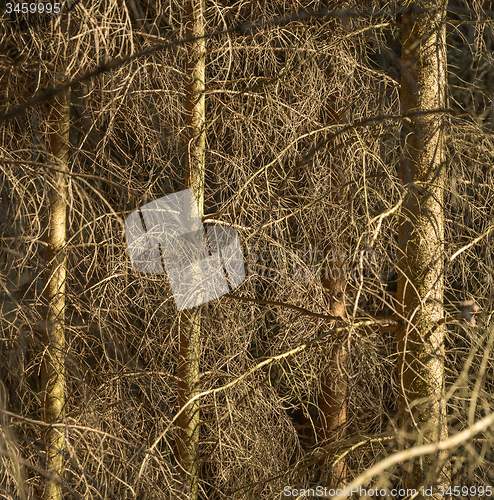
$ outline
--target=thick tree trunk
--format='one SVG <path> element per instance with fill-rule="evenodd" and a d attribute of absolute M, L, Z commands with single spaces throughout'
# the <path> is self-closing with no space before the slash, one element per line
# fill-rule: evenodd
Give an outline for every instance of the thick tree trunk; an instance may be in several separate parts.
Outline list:
<path fill-rule="evenodd" d="M 201 218 L 204 211 L 205 147 L 205 62 L 206 50 L 205 39 L 199 39 L 189 44 L 188 49 L 186 103 L 187 143 L 185 187 L 193 189 Z M 179 385 L 179 406 L 183 407 L 185 403 L 199 392 L 201 337 L 201 317 L 204 307 L 198 306 L 181 312 L 179 340 L 180 344 Z M 191 500 L 198 499 L 198 484 L 200 453 L 199 440 L 200 403 L 198 399 L 182 413 L 178 421 L 180 429 L 178 444 L 179 460 Z M 188 0 L 187 36 L 199 37 L 204 35 L 204 0 Z"/>
<path fill-rule="evenodd" d="M 446 105 L 446 55 L 445 26 L 447 0 L 430 0 L 410 4 L 420 10 L 403 15 L 402 49 L 401 105 L 403 113 L 420 112 L 403 120 L 401 176 L 406 194 L 402 209 L 399 236 L 398 262 L 399 272 L 398 294 L 399 312 L 404 318 L 397 335 L 398 353 L 398 377 L 400 389 L 400 402 L 399 415 L 402 428 L 416 436 L 419 443 L 428 443 L 447 438 L 446 410 L 444 396 L 444 313 L 443 309 L 444 231 L 443 199 L 444 179 L 444 113 L 426 113 L 436 109 L 444 109 Z M 417 488 L 423 483 L 448 485 L 447 465 L 443 456 L 425 456 L 404 467 L 403 481 L 407 487 Z"/>
<path fill-rule="evenodd" d="M 42 391 L 44 420 L 49 423 L 56 423 L 63 420 L 65 412 L 65 297 L 66 263 L 65 247 L 66 243 L 66 221 L 67 187 L 66 175 L 60 172 L 53 175 L 50 191 L 50 205 L 47 239 L 47 274 L 45 290 L 48 307 L 45 336 L 44 334 L 45 349 L 42 376 Z M 55 97 L 51 107 L 49 122 L 49 151 L 52 155 L 54 167 L 66 171 L 69 151 L 70 107 L 70 89 Z M 65 445 L 63 429 L 51 428 L 45 433 L 46 451 L 46 467 L 52 477 L 46 479 L 43 497 L 46 500 L 62 500 L 62 487 L 63 461 Z"/>

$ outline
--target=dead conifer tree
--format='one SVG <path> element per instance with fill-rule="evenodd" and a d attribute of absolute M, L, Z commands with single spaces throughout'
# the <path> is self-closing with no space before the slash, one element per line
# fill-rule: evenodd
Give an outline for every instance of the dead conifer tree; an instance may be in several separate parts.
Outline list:
<path fill-rule="evenodd" d="M 346 432 L 348 401 L 347 379 L 346 374 L 347 350 L 344 342 L 338 341 L 329 347 L 327 367 L 321 375 L 321 394 L 319 400 L 320 424 L 320 437 L 323 445 L 335 445 L 345 437 Z M 327 263 L 321 276 L 321 282 L 326 294 L 330 314 L 336 317 L 346 318 L 346 310 L 345 297 L 346 281 L 344 255 L 339 255 L 340 251 L 337 245 L 342 243 L 334 240 L 332 245 L 327 243 L 324 252 Z M 339 456 L 341 454 L 336 447 L 336 452 L 329 455 L 323 466 L 322 472 L 323 482 L 328 486 L 333 487 L 346 482 L 346 469 L 345 460 Z M 342 201 L 347 202 L 346 198 L 335 197 L 334 203 L 338 207 Z M 331 232 L 328 227 L 327 237 L 331 239 Z M 342 185 L 341 179 L 337 179 L 337 185 Z"/>
<path fill-rule="evenodd" d="M 191 42 L 188 46 L 186 100 L 185 105 L 187 129 L 185 187 L 193 190 L 201 218 L 204 211 L 205 143 L 205 66 L 206 46 L 204 37 Z M 197 306 L 180 314 L 180 326 L 179 407 L 181 408 L 199 392 L 201 337 L 201 316 L 203 307 Z M 180 429 L 178 447 L 180 463 L 191 499 L 198 499 L 199 452 L 199 420 L 200 403 L 197 399 L 193 404 L 189 405 L 181 415 L 178 422 Z M 187 37 L 200 37 L 204 35 L 204 0 L 189 0 L 187 8 Z"/>
<path fill-rule="evenodd" d="M 398 302 L 401 308 L 399 312 L 404 319 L 398 332 L 398 371 L 400 394 L 400 419 L 407 432 L 416 436 L 418 443 L 428 443 L 445 439 L 448 435 L 444 394 L 444 326 L 443 293 L 444 225 L 443 202 L 444 178 L 444 114 L 433 110 L 444 109 L 446 104 L 446 55 L 445 24 L 447 0 L 411 3 L 416 9 L 403 16 L 401 100 L 402 113 L 410 115 L 404 119 L 402 134 L 401 178 L 406 193 L 402 209 L 399 237 L 399 263 Z M 404 472 L 404 482 L 407 487 L 417 488 L 427 480 L 447 484 L 447 475 L 440 470 L 445 464 L 441 457 L 431 455 L 415 460 Z"/>
<path fill-rule="evenodd" d="M 47 237 L 47 273 L 45 290 L 48 309 L 44 336 L 45 348 L 42 375 L 43 403 L 44 420 L 48 423 L 56 423 L 63 420 L 65 413 L 65 302 L 66 271 L 66 228 L 67 182 L 65 173 L 69 156 L 70 102 L 70 88 L 55 96 L 50 106 L 50 114 L 48 124 L 48 146 L 54 167 L 59 170 L 51 174 L 50 204 Z M 46 467 L 50 475 L 46 478 L 43 499 L 48 500 L 62 500 L 62 482 L 65 442 L 63 428 L 48 428 L 45 435 L 46 447 Z M 63 78 L 62 74 L 58 73 L 55 83 L 60 84 Z"/>

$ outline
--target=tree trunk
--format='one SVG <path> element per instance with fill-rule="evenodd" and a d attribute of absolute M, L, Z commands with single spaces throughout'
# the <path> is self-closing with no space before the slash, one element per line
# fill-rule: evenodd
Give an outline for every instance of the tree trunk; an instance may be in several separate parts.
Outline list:
<path fill-rule="evenodd" d="M 348 383 L 346 374 L 347 354 L 345 345 L 339 341 L 331 347 L 327 355 L 327 365 L 321 376 L 321 393 L 319 401 L 320 426 L 319 433 L 321 444 L 323 446 L 336 443 L 344 439 L 346 434 L 347 414 L 347 387 Z M 332 231 L 328 228 L 327 237 L 333 239 L 332 243 L 326 243 L 324 250 L 324 256 L 327 261 L 321 272 L 321 283 L 327 294 L 330 315 L 346 318 L 345 294 L 346 284 L 345 264 L 343 255 L 336 256 L 340 250 L 341 244 L 337 238 L 331 237 Z M 321 483 L 325 486 L 332 488 L 345 484 L 347 474 L 345 460 L 339 457 L 341 453 L 337 450 L 328 456 L 322 464 Z M 347 199 L 346 193 L 334 200 L 334 204 L 344 204 Z M 335 185 L 342 185 L 340 176 L 335 174 Z M 346 223 L 346 219 L 341 219 L 342 224 Z"/>
<path fill-rule="evenodd" d="M 44 420 L 49 423 L 62 422 L 65 412 L 65 327 L 66 229 L 67 181 L 64 173 L 58 172 L 53 174 L 50 190 L 50 206 L 47 239 L 47 273 L 45 290 L 48 307 L 46 326 L 44 334 L 45 349 L 42 373 L 42 392 Z M 70 105 L 70 90 L 67 90 L 55 97 L 51 105 L 49 121 L 49 138 L 48 143 L 54 166 L 66 172 L 69 153 Z M 46 450 L 46 468 L 52 475 L 46 479 L 43 497 L 46 500 L 62 500 L 62 479 L 65 442 L 63 429 L 49 428 L 45 434 Z"/>
<path fill-rule="evenodd" d="M 333 346 L 328 356 L 328 364 L 321 376 L 321 394 L 319 402 L 320 422 L 320 437 L 322 446 L 338 442 L 343 439 L 346 433 L 347 411 L 347 386 L 346 371 L 347 355 L 345 347 L 339 343 Z M 346 317 L 344 293 L 345 281 L 342 265 L 330 270 L 334 274 L 338 271 L 338 278 L 333 279 L 330 274 L 328 278 L 322 278 L 323 287 L 327 290 L 330 302 L 330 313 L 335 316 Z M 322 471 L 323 484 L 328 487 L 335 487 L 346 483 L 346 469 L 345 460 L 339 457 L 340 453 L 336 450 L 336 453 L 329 455 L 325 461 Z"/>
<path fill-rule="evenodd" d="M 193 189 L 197 203 L 200 217 L 204 212 L 205 146 L 205 64 L 206 48 L 205 39 L 200 39 L 188 44 L 186 101 L 187 143 L 185 187 Z M 199 306 L 181 312 L 179 340 L 180 344 L 179 383 L 179 406 L 182 407 L 199 392 L 201 337 L 201 318 L 204 307 Z M 194 500 L 198 499 L 198 484 L 200 453 L 199 440 L 200 403 L 198 399 L 182 413 L 178 421 L 179 429 L 178 449 L 180 464 L 190 498 Z M 204 0 L 189 0 L 187 8 L 187 37 L 199 37 L 204 35 Z"/>
<path fill-rule="evenodd" d="M 406 194 L 402 208 L 399 234 L 398 265 L 399 271 L 398 294 L 399 312 L 404 318 L 397 333 L 398 361 L 398 377 L 400 389 L 399 413 L 401 428 L 416 436 L 419 445 L 447 438 L 446 410 L 444 396 L 444 317 L 443 304 L 444 216 L 442 207 L 445 169 L 444 128 L 444 113 L 414 114 L 403 121 L 402 142 L 401 177 Z M 401 105 L 403 113 L 422 112 L 446 108 L 446 17 L 447 1 L 443 0 L 410 3 L 418 9 L 403 16 L 402 47 Z M 416 488 L 425 483 L 435 485 L 434 496 L 438 485 L 448 485 L 447 465 L 444 456 L 426 456 L 404 465 L 403 477 L 404 485 L 409 488 Z"/>

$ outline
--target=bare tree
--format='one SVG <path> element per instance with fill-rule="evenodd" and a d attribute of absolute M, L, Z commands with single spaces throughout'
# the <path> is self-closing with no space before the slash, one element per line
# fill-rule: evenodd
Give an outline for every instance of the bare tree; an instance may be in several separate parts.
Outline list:
<path fill-rule="evenodd" d="M 43 408 L 44 421 L 51 424 L 62 422 L 65 416 L 66 406 L 65 387 L 66 383 L 65 368 L 66 345 L 65 336 L 66 276 L 67 272 L 66 249 L 66 215 L 68 193 L 66 176 L 70 147 L 69 139 L 70 123 L 70 90 L 68 89 L 54 98 L 50 106 L 50 113 L 47 125 L 48 133 L 48 151 L 51 156 L 50 161 L 57 171 L 52 174 L 53 180 L 50 187 L 47 236 L 47 273 L 45 287 L 47 304 L 46 327 L 43 338 L 45 344 L 43 354 L 44 360 L 42 374 Z M 47 500 L 62 500 L 62 494 L 65 444 L 64 429 L 49 427 L 45 432 L 46 450 L 46 468 L 49 473 L 46 480 L 43 498 Z M 58 73 L 53 81 L 55 85 L 63 83 L 64 73 Z"/>
<path fill-rule="evenodd" d="M 342 451 L 337 448 L 339 442 L 344 441 L 347 431 L 348 395 L 347 367 L 348 347 L 344 340 L 328 346 L 327 365 L 321 375 L 321 394 L 319 399 L 321 445 L 332 445 L 335 449 L 335 453 L 328 456 L 325 460 L 321 472 L 322 483 L 332 487 L 346 484 L 347 471 Z M 326 299 L 329 313 L 337 318 L 347 319 L 346 308 L 346 291 L 348 278 L 346 270 L 345 253 L 345 247 L 350 246 L 342 239 L 339 227 L 344 228 L 348 226 L 346 218 L 341 219 L 341 207 L 348 206 L 348 190 L 342 189 L 342 183 L 341 177 L 334 173 L 332 177 L 338 194 L 333 196 L 330 205 L 340 219 L 341 226 L 328 226 L 326 235 L 328 242 L 324 247 L 325 264 L 322 268 L 321 277 L 321 283 L 326 293 Z M 342 322 L 334 323 L 341 326 Z"/>
<path fill-rule="evenodd" d="M 443 304 L 444 286 L 444 215 L 443 211 L 445 168 L 445 127 L 444 110 L 446 106 L 446 19 L 447 0 L 410 3 L 414 9 L 403 16 L 402 47 L 401 108 L 405 116 L 402 131 L 402 145 L 401 178 L 405 191 L 399 235 L 399 260 L 398 303 L 402 322 L 398 332 L 398 377 L 400 388 L 400 418 L 403 429 L 415 435 L 418 442 L 429 443 L 446 439 L 448 434 L 446 416 L 444 362 L 445 357 L 444 340 L 445 329 Z M 446 487 L 449 482 L 444 453 L 436 457 L 429 455 L 413 461 L 411 467 L 404 467 L 404 484 L 408 487 L 418 488 L 426 478 Z"/>
<path fill-rule="evenodd" d="M 197 39 L 187 45 L 188 54 L 186 72 L 187 79 L 185 105 L 187 130 L 186 145 L 185 187 L 193 190 L 197 202 L 200 218 L 204 215 L 205 149 L 206 145 L 205 120 L 205 80 L 206 42 L 204 38 L 204 0 L 188 0 L 187 7 L 186 34 Z M 179 381 L 179 394 L 178 399 L 180 408 L 200 392 L 200 373 L 202 317 L 203 306 L 197 306 L 180 314 L 180 356 L 178 373 Z M 200 459 L 199 439 L 200 435 L 200 402 L 198 398 L 194 403 L 186 407 L 180 416 L 178 422 L 180 429 L 178 437 L 180 462 L 190 496 L 194 500 L 198 498 L 198 482 Z"/>
<path fill-rule="evenodd" d="M 426 464 L 449 453 L 452 483 L 475 488 L 494 481 L 491 419 L 482 419 L 494 409 L 492 302 L 493 164 L 491 96 L 494 40 L 490 13 L 461 0 L 450 0 L 448 42 L 450 126 L 442 175 L 419 178 L 421 131 L 431 129 L 425 144 L 436 141 L 433 126 L 439 102 L 426 109 L 422 93 L 408 108 L 401 151 L 400 74 L 402 15 L 398 2 L 242 2 L 189 3 L 204 19 L 207 44 L 204 73 L 200 63 L 205 46 L 186 39 L 195 26 L 182 1 L 76 2 L 69 14 L 71 56 L 66 75 L 93 75 L 71 85 L 70 161 L 67 168 L 49 151 L 33 148 L 47 128 L 60 129 L 62 99 L 27 107 L 39 65 L 50 76 L 58 72 L 53 56 L 59 46 L 49 14 L 28 26 L 20 11 L 0 25 L 0 107 L 11 117 L 0 125 L 0 482 L 6 496 L 28 500 L 56 476 L 44 466 L 46 432 L 65 436 L 62 482 L 63 495 L 72 498 L 146 498 L 150 500 L 282 498 L 286 486 L 301 490 L 339 483 L 390 490 L 403 487 L 403 464 Z M 195 194 L 204 223 L 235 228 L 246 258 L 246 279 L 233 293 L 178 315 L 170 283 L 163 275 L 143 275 L 132 268 L 125 242 L 125 218 L 148 201 L 184 189 L 184 182 Z M 45 260 L 47 219 L 42 212 L 61 175 L 66 182 L 56 193 L 67 191 L 65 262 L 65 418 L 46 423 L 41 412 L 40 370 L 46 348 L 45 271 L 54 272 L 55 260 Z M 412 374 L 426 375 L 427 360 L 413 358 L 410 348 L 397 371 L 397 323 L 405 315 L 402 339 L 408 348 L 415 340 L 420 355 L 429 353 L 424 316 L 442 284 L 446 292 L 435 333 L 444 334 L 444 379 L 449 439 L 443 440 L 419 420 L 428 409 Z M 434 263 L 424 270 L 431 291 L 409 292 L 421 280 L 410 272 L 423 262 L 397 245 L 398 228 L 406 219 L 412 240 L 415 222 L 440 233 L 440 213 L 413 212 L 414 207 L 434 207 L 435 201 L 444 211 L 444 250 L 429 236 L 441 262 L 445 283 L 432 286 L 440 273 Z M 427 3 L 415 11 L 417 26 L 430 26 L 416 42 L 423 45 L 435 34 Z M 400 285 L 400 298 L 416 302 L 397 311 L 396 263 L 400 257 L 407 276 Z M 413 184 L 398 177 L 400 161 L 416 175 Z M 433 403 L 441 392 L 439 383 L 425 398 Z M 409 53 L 420 58 L 419 49 L 410 44 Z"/>

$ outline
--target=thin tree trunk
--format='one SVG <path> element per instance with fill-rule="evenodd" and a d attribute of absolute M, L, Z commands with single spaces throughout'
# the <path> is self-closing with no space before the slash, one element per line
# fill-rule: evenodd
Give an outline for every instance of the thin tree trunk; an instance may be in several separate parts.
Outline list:
<path fill-rule="evenodd" d="M 199 39 L 189 44 L 188 49 L 186 98 L 187 145 L 185 183 L 185 188 L 192 188 L 196 199 L 200 217 L 204 212 L 205 146 L 205 62 L 206 50 L 205 39 Z M 180 344 L 179 387 L 179 406 L 181 407 L 199 392 L 201 337 L 201 318 L 204 307 L 199 306 L 181 312 L 179 340 Z M 179 460 L 190 498 L 196 500 L 198 496 L 199 463 L 200 459 L 199 438 L 200 401 L 198 399 L 181 414 L 178 423 L 180 429 L 178 443 Z M 189 0 L 187 8 L 187 35 L 191 37 L 199 37 L 204 35 L 204 0 Z"/>
<path fill-rule="evenodd" d="M 406 192 L 400 220 L 398 266 L 399 270 L 398 295 L 399 312 L 405 319 L 400 326 L 397 334 L 398 356 L 398 377 L 400 389 L 399 415 L 402 428 L 416 436 L 420 445 L 448 438 L 444 394 L 444 333 L 443 316 L 444 223 L 443 204 L 445 150 L 444 145 L 444 116 L 441 112 L 413 116 L 403 119 L 401 177 Z M 403 113 L 444 109 L 446 105 L 446 56 L 445 25 L 447 0 L 428 1 L 409 4 L 422 10 L 403 15 L 402 49 L 401 105 Z M 428 455 L 404 465 L 403 480 L 406 487 L 416 488 L 425 483 L 447 486 L 449 481 L 445 457 Z"/>
<path fill-rule="evenodd" d="M 45 348 L 42 375 L 42 388 L 44 420 L 49 423 L 56 423 L 63 420 L 65 412 L 65 325 L 66 233 L 67 179 L 63 173 L 58 172 L 53 174 L 50 196 L 50 205 L 47 239 L 48 268 L 45 288 L 48 305 L 46 328 L 44 335 Z M 55 97 L 51 106 L 49 121 L 49 149 L 56 168 L 66 171 L 69 152 L 70 104 L 70 90 L 67 90 Z M 46 479 L 43 497 L 46 500 L 62 500 L 62 489 L 63 461 L 65 445 L 63 429 L 50 428 L 45 434 L 46 450 L 46 467 L 52 476 Z"/>

